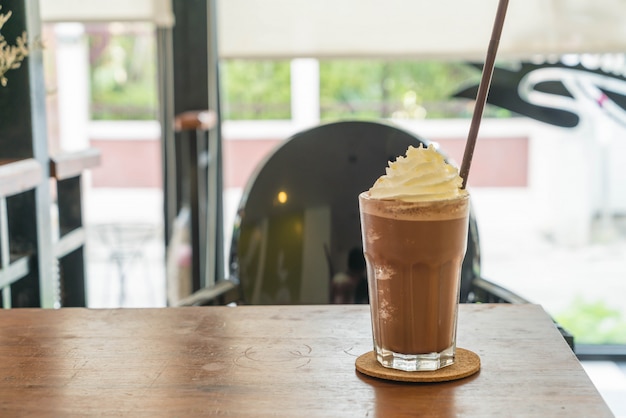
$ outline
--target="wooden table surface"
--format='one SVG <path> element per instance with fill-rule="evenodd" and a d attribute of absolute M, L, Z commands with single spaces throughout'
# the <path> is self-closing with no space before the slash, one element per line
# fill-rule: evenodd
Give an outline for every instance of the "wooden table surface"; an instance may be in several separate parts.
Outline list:
<path fill-rule="evenodd" d="M 372 349 L 369 313 L 367 305 L 202 307 L 94 310 L 73 307 L 56 310 L 26 309 L 3 310 L 0 314 L 0 417 L 30 416 L 159 416 L 174 417 L 216 415 L 231 416 L 338 417 L 457 416 L 600 417 L 613 415 L 546 313 L 538 305 L 460 305 L 458 345 L 478 353 L 483 365 L 478 374 L 457 382 L 429 384 L 392 383 L 364 376 L 354 369 L 355 357 Z"/>

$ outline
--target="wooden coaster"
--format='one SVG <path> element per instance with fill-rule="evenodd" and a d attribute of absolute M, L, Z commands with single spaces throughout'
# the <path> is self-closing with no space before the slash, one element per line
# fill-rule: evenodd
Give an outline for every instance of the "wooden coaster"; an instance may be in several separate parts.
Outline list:
<path fill-rule="evenodd" d="M 419 371 L 409 372 L 383 367 L 376 359 L 375 353 L 371 351 L 358 357 L 356 361 L 356 369 L 360 372 L 369 376 L 387 380 L 407 382 L 422 382 L 426 383 L 443 382 L 461 379 L 470 376 L 480 370 L 480 357 L 474 352 L 461 348 L 457 347 L 454 364 L 435 371 Z"/>

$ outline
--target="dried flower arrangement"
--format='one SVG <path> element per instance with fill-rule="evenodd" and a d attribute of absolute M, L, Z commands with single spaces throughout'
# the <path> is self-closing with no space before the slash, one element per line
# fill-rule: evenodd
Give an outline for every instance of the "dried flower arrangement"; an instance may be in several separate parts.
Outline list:
<path fill-rule="evenodd" d="M 9 45 L 4 36 L 0 32 L 0 85 L 6 86 L 8 81 L 5 75 L 6 72 L 10 70 L 19 68 L 25 57 L 28 56 L 29 50 L 27 46 L 27 35 L 25 30 L 21 36 L 17 37 L 14 45 Z M 10 10 L 8 13 L 4 14 L 0 13 L 0 31 L 12 14 Z"/>

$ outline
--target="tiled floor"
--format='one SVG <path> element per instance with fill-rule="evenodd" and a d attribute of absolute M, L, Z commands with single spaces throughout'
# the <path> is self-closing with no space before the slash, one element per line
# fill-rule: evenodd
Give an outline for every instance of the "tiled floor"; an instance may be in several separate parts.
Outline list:
<path fill-rule="evenodd" d="M 116 190 L 90 190 L 85 202 L 85 214 L 88 233 L 88 299 L 91 307 L 165 307 L 165 287 L 166 280 L 161 219 L 162 199 L 160 190 Z M 611 268 L 622 268 L 621 278 L 626 276 L 626 246 L 619 242 L 609 251 L 599 255 L 596 248 L 582 248 L 567 250 L 556 250 L 543 242 L 531 225 L 520 222 L 512 224 L 498 214 L 507 213 L 507 208 L 497 208 L 493 200 L 507 201 L 523 212 L 523 193 L 512 191 L 506 200 L 488 191 L 480 192 L 475 193 L 475 209 L 480 216 L 481 248 L 490 280 L 499 277 L 505 279 L 503 285 L 510 287 L 533 301 L 533 295 L 551 293 L 536 271 L 551 278 L 558 277 L 557 270 L 567 269 L 570 288 L 580 284 L 591 272 L 600 270 L 614 258 L 623 262 L 611 264 Z M 616 417 L 626 418 L 626 364 L 600 361 L 584 361 L 583 366 Z M 113 227 L 120 224 L 141 230 L 130 239 L 126 239 L 126 256 L 121 258 L 112 239 L 120 237 Z M 535 271 L 519 265 L 519 257 L 532 259 Z M 564 301 L 557 298 L 552 301 L 535 301 L 548 306 L 553 302 L 555 309 Z M 228 195 L 228 201 L 237 202 L 237 195 Z M 618 295 L 620 302 L 626 293 L 618 289 Z M 582 260 L 586 263 L 582 268 L 579 264 Z"/>
<path fill-rule="evenodd" d="M 162 196 L 159 189 L 98 189 L 89 191 L 85 200 L 85 219 L 87 234 L 88 304 L 95 308 L 130 307 L 161 307 L 166 305 L 165 290 L 165 262 L 162 229 Z"/>

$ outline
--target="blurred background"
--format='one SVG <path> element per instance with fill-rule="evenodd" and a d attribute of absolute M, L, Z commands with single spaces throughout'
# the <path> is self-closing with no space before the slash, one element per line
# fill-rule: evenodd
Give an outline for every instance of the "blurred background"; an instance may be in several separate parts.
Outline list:
<path fill-rule="evenodd" d="M 26 28 L 32 53 L 20 68 L 7 69 L 0 96 L 1 177 L 22 173 L 9 191 L 0 181 L 1 306 L 161 307 L 175 304 L 178 283 L 193 281 L 193 288 L 210 288 L 229 275 L 229 252 L 238 206 L 259 164 L 289 137 L 311 127 L 341 120 L 375 120 L 395 125 L 437 145 L 453 162 L 461 162 L 497 0 L 438 1 L 282 0 L 255 2 L 247 0 L 41 0 L 4 0 L 2 39 L 12 46 Z M 623 0 L 527 0 L 510 4 L 468 184 L 478 224 L 483 277 L 533 303 L 539 304 L 575 338 L 577 356 L 618 416 L 625 416 L 626 302 L 626 18 Z M 189 153 L 191 144 L 203 144 L 197 155 Z M 180 117 L 192 111 L 191 123 Z"/>
<path fill-rule="evenodd" d="M 559 54 L 531 45 L 532 53 L 509 46 L 498 63 L 469 181 L 479 225 L 484 276 L 531 301 L 542 305 L 583 344 L 626 344 L 626 270 L 624 162 L 626 155 L 624 106 L 626 62 L 624 54 L 613 52 L 605 39 L 603 54 L 594 43 L 589 53 Z M 250 23 L 251 4 L 236 10 L 234 5 L 217 2 L 217 28 L 224 51 L 219 58 L 223 154 L 224 247 L 227 254 L 236 210 L 244 186 L 256 167 L 279 143 L 300 130 L 322 123 L 345 119 L 380 119 L 392 122 L 436 144 L 455 161 L 460 162 L 473 106 L 472 89 L 479 82 L 482 49 L 486 48 L 485 28 L 473 30 L 477 45 L 456 56 L 444 44 L 438 54 L 431 51 L 438 38 L 406 47 L 401 41 L 386 49 L 376 43 L 370 51 L 355 38 L 342 47 L 347 50 L 357 43 L 361 48 L 341 56 L 321 41 L 315 46 L 317 58 L 293 57 L 292 44 L 274 45 L 270 33 L 265 45 L 254 45 L 254 31 L 300 18 L 266 5 L 258 12 L 269 21 Z M 85 216 L 88 227 L 89 305 L 94 306 L 165 306 L 166 301 L 163 235 L 163 182 L 159 112 L 158 21 L 132 21 L 129 17 L 113 21 L 62 21 L 51 2 L 42 2 L 49 139 L 52 148 L 95 147 L 103 153 L 101 163 L 85 180 Z M 487 6 L 473 16 L 488 28 L 492 15 Z M 534 110 L 539 107 L 553 110 L 547 118 Z M 129 254 L 118 254 L 122 239 Z M 516 8 L 513 4 L 509 16 L 514 23 Z M 579 18 L 585 10 L 568 10 Z M 110 280 L 120 275 L 128 280 Z"/>

